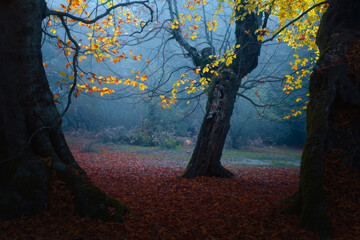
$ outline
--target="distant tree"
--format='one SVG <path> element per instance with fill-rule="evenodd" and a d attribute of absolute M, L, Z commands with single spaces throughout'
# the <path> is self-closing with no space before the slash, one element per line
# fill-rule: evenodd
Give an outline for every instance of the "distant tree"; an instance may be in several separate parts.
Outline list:
<path fill-rule="evenodd" d="M 144 11 L 152 13 L 147 1 L 126 1 L 119 3 L 112 1 L 100 1 L 93 7 L 91 13 L 86 13 L 87 6 L 85 2 L 81 0 L 68 1 L 68 6 L 62 6 L 63 11 L 57 11 L 47 8 L 45 0 L 1 0 L 0 5 L 0 105 L 0 217 L 6 219 L 37 213 L 46 209 L 48 198 L 48 193 L 55 182 L 51 180 L 54 175 L 70 189 L 74 196 L 74 203 L 78 214 L 106 220 L 121 221 L 123 216 L 128 210 L 122 203 L 108 196 L 94 185 L 75 161 L 65 140 L 61 127 L 61 120 L 70 103 L 71 95 L 77 93 L 78 86 L 76 80 L 83 76 L 79 72 L 79 61 L 81 61 L 81 47 L 71 30 L 73 22 L 88 25 L 95 29 L 103 24 L 110 24 L 109 16 L 116 17 L 114 10 L 123 7 L 124 12 L 130 6 L 137 5 L 140 9 L 144 6 Z M 69 102 L 61 116 L 55 106 L 53 95 L 50 90 L 44 70 L 41 49 L 42 32 L 50 37 L 54 36 L 60 48 L 64 51 L 66 56 L 72 56 L 70 66 L 74 74 L 60 73 L 73 80 L 68 98 Z M 46 27 L 58 22 L 63 29 L 63 37 L 49 34 L 42 26 L 44 18 L 49 18 Z M 102 46 L 95 44 L 91 50 L 100 61 Z M 56 29 L 51 29 L 50 33 L 55 34 Z M 141 22 L 141 27 L 146 26 L 146 22 Z M 85 73 L 94 76 L 92 73 Z"/>
<path fill-rule="evenodd" d="M 283 213 L 300 215 L 299 225 L 319 233 L 323 240 L 332 235 L 331 223 L 337 218 L 347 218 L 360 209 L 358 191 L 359 187 L 360 161 L 360 65 L 359 57 L 360 51 L 360 1 L 344 0 L 330 0 L 329 8 L 322 18 L 316 40 L 320 50 L 320 57 L 310 77 L 310 98 L 307 110 L 307 127 L 308 135 L 302 157 L 299 188 L 293 197 L 286 202 L 287 206 L 283 209 Z M 346 219 L 341 219 L 349 230 L 359 228 L 359 221 L 353 221 Z M 349 236 L 343 236 L 344 239 L 355 239 L 359 234 L 348 231 Z"/>

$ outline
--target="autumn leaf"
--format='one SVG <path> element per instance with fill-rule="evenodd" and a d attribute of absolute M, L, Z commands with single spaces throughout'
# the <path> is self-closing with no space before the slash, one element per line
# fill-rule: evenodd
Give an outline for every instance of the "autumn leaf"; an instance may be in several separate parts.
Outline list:
<path fill-rule="evenodd" d="M 147 86 L 141 83 L 140 83 L 138 87 L 139 87 L 140 90 L 143 90 L 147 88 Z"/>
<path fill-rule="evenodd" d="M 146 75 L 142 75 L 141 78 L 142 81 L 148 80 L 147 79 L 148 76 Z"/>

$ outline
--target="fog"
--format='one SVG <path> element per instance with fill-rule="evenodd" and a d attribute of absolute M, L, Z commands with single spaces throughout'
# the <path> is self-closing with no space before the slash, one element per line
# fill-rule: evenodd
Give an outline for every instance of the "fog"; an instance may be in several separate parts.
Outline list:
<path fill-rule="evenodd" d="M 124 52 L 127 56 L 130 51 L 136 56 L 142 55 L 140 62 L 129 58 L 116 63 L 107 60 L 99 62 L 91 55 L 78 64 L 82 72 L 92 72 L 100 76 L 113 76 L 124 79 L 129 78 L 134 79 L 134 71 L 148 76 L 145 90 L 141 91 L 137 87 L 120 84 L 107 84 L 96 82 L 90 83 L 91 86 L 113 89 L 114 93 L 101 96 L 99 92 L 79 92 L 76 97 L 72 96 L 72 102 L 63 119 L 62 129 L 69 134 L 91 138 L 100 142 L 117 142 L 147 146 L 163 146 L 181 144 L 187 139 L 189 144 L 194 144 L 203 118 L 206 101 L 206 91 L 198 91 L 189 94 L 185 91 L 179 91 L 177 95 L 177 103 L 163 110 L 160 96 L 171 97 L 172 86 L 184 73 L 189 72 L 188 79 L 195 79 L 199 77 L 193 73 L 194 65 L 184 49 L 170 36 L 169 30 L 171 26 L 166 25 L 170 18 L 169 9 L 166 2 L 155 1 L 151 5 L 156 8 L 153 21 L 142 33 L 122 35 L 118 38 L 120 42 L 119 53 Z M 303 87 L 288 94 L 284 93 L 285 76 L 294 72 L 289 63 L 294 60 L 292 48 L 281 42 L 274 40 L 263 45 L 257 68 L 244 79 L 236 104 L 231 121 L 231 127 L 224 147 L 239 149 L 250 146 L 286 146 L 302 148 L 306 137 L 305 111 L 288 119 L 283 118 L 290 115 L 302 108 L 306 104 L 304 96 L 308 93 L 307 82 L 303 82 Z M 59 96 L 57 106 L 61 113 L 67 104 L 71 83 L 70 79 L 66 79 L 58 72 L 72 73 L 71 66 L 65 67 L 72 59 L 64 56 L 55 39 L 44 35 L 43 46 L 43 61 L 47 64 L 46 71 L 51 91 Z M 203 22 L 198 22 L 197 38 L 187 41 L 199 51 L 210 47 L 212 54 L 224 54 L 235 44 L 234 25 L 228 23 L 232 10 L 225 8 L 217 17 L 218 29 L 210 32 L 202 26 Z M 92 41 L 84 28 L 74 25 L 70 26 L 81 44 L 85 45 Z M 210 18 L 216 6 L 210 4 L 194 13 Z M 304 56 L 311 54 L 305 49 L 300 49 L 295 53 Z M 48 6 L 55 6 L 62 1 L 48 1 Z M 276 25 L 276 19 L 270 19 L 270 29 Z M 131 10 L 135 15 L 141 11 L 134 6 Z M 85 77 L 80 80 L 80 84 L 88 83 Z M 132 33 L 132 27 L 122 30 Z M 58 29 L 59 36 L 65 33 Z M 179 1 L 179 12 L 183 4 Z M 301 97 L 301 101 L 296 100 Z"/>

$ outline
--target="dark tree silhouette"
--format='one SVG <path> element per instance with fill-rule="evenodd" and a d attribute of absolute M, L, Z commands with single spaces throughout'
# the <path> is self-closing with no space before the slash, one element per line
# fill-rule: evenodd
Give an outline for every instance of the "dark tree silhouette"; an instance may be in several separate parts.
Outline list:
<path fill-rule="evenodd" d="M 281 212 L 300 215 L 299 225 L 319 233 L 324 239 L 331 235 L 331 221 L 334 216 L 330 214 L 333 200 L 340 198 L 351 199 L 359 206 L 359 197 L 351 191 L 359 187 L 360 159 L 360 63 L 359 59 L 360 49 L 360 1 L 342 0 L 331 0 L 327 11 L 322 18 L 316 41 L 320 51 L 320 57 L 311 75 L 309 88 L 310 92 L 310 99 L 307 112 L 307 127 L 308 135 L 302 157 L 299 189 L 287 202 L 287 206 Z M 346 179 L 349 187 L 347 190 L 342 189 Z M 344 171 L 353 173 L 344 175 Z M 338 179 L 342 176 L 342 182 Z"/>
<path fill-rule="evenodd" d="M 63 24 L 70 40 L 74 40 L 69 33 L 64 20 L 64 16 L 71 18 L 71 14 L 49 10 L 44 0 L 1 0 L 0 5 L 0 127 L 0 217 L 8 219 L 25 215 L 30 215 L 45 210 L 48 202 L 48 194 L 52 186 L 54 176 L 61 181 L 73 192 L 76 211 L 79 215 L 108 220 L 121 221 L 128 210 L 122 203 L 108 196 L 94 185 L 75 161 L 65 140 L 61 127 L 61 117 L 56 108 L 48 83 L 43 66 L 41 48 L 42 28 L 41 24 L 44 18 L 51 15 L 57 15 Z M 119 4 L 119 6 L 126 6 L 132 4 L 144 4 L 148 1 L 138 1 Z M 93 23 L 107 15 L 108 12 L 93 19 Z M 76 62 L 77 54 L 74 54 L 74 70 L 76 79 Z M 73 41 L 75 50 L 78 50 L 78 45 Z M 76 18 L 77 21 L 89 21 L 85 19 Z"/>

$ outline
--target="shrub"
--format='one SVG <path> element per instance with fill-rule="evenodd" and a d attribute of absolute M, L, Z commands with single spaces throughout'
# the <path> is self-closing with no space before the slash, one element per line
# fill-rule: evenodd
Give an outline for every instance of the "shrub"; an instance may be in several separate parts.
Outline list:
<path fill-rule="evenodd" d="M 173 149 L 183 146 L 183 141 L 177 139 L 171 138 L 167 138 L 167 140 L 166 138 L 162 147 L 169 149 Z"/>
<path fill-rule="evenodd" d="M 144 131 L 137 131 L 135 134 L 135 139 L 133 143 L 133 144 L 143 146 L 154 146 L 154 144 L 153 139 L 151 135 Z"/>

